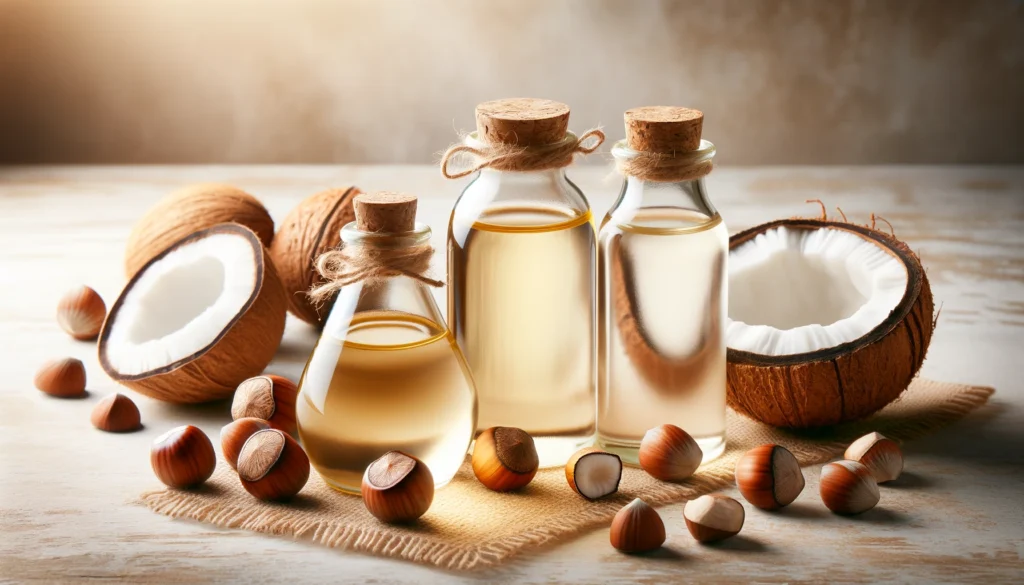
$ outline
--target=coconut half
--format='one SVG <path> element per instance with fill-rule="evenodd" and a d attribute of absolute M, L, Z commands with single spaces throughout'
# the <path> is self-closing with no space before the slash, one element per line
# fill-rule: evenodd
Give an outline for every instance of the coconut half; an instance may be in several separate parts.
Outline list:
<path fill-rule="evenodd" d="M 868 227 L 826 220 L 794 219 L 771 222 L 740 233 L 730 239 L 729 274 L 729 318 L 726 335 L 728 350 L 728 400 L 733 409 L 773 426 L 801 428 L 829 425 L 862 418 L 882 408 L 906 389 L 923 362 L 933 329 L 933 302 L 926 275 L 915 253 L 894 237 Z"/>
<path fill-rule="evenodd" d="M 285 291 L 257 234 L 238 224 L 221 224 L 186 236 L 144 265 L 131 279 L 111 309 L 99 336 L 99 363 L 114 380 L 152 398 L 179 403 L 197 403 L 230 397 L 240 382 L 260 374 L 273 357 L 282 338 L 286 315 Z"/>

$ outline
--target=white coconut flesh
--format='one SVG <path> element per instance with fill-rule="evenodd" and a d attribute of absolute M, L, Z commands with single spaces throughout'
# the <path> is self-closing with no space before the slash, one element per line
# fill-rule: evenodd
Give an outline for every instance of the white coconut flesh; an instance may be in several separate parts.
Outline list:
<path fill-rule="evenodd" d="M 899 258 L 877 243 L 847 230 L 824 227 L 816 229 L 791 229 L 778 225 L 731 249 L 729 259 L 729 317 L 726 336 L 728 348 L 766 356 L 786 356 L 816 352 L 860 339 L 886 320 L 906 295 L 909 277 L 906 266 Z"/>
<path fill-rule="evenodd" d="M 574 474 L 576 485 L 582 495 L 591 499 L 597 499 L 610 494 L 616 491 L 620 481 L 622 472 L 622 464 L 620 459 L 616 456 L 604 453 L 593 453 L 583 456 L 576 464 Z"/>
<path fill-rule="evenodd" d="M 125 377 L 144 375 L 192 357 L 214 343 L 250 304 L 257 289 L 260 258 L 249 239 L 243 235 L 231 232 L 214 234 L 181 245 L 146 267 L 125 295 L 106 335 L 105 354 L 107 365 Z"/>

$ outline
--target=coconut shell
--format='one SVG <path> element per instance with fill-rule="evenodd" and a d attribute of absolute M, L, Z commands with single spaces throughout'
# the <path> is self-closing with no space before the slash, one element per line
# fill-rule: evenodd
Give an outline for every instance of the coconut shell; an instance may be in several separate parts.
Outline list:
<path fill-rule="evenodd" d="M 246 226 L 255 233 L 264 246 L 270 246 L 274 236 L 274 224 L 271 216 L 259 200 L 245 192 L 232 186 L 219 184 L 196 184 L 181 189 L 170 194 L 156 204 L 137 222 L 129 236 L 126 247 L 125 264 L 126 275 L 130 278 L 145 264 L 172 244 L 197 231 L 223 223 L 236 223 Z"/>
<path fill-rule="evenodd" d="M 307 293 L 313 287 L 324 282 L 315 269 L 316 258 L 321 254 L 339 246 L 341 241 L 340 230 L 345 224 L 354 221 L 353 199 L 362 192 L 354 187 L 327 190 L 308 197 L 297 205 L 282 221 L 270 249 L 270 254 L 277 269 L 287 294 L 288 310 L 296 317 L 311 324 L 318 324 L 328 314 L 333 301 L 318 307 L 311 302 Z"/>
<path fill-rule="evenodd" d="M 907 289 L 901 301 L 885 320 L 859 339 L 819 351 L 785 356 L 765 356 L 729 348 L 727 354 L 727 396 L 729 405 L 738 412 L 773 426 L 795 428 L 821 427 L 864 418 L 879 410 L 897 398 L 909 385 L 923 363 L 933 332 L 933 300 L 928 281 L 919 259 L 906 244 L 887 234 L 868 227 L 825 220 L 803 219 L 786 219 L 765 224 L 731 236 L 730 250 L 775 227 L 784 226 L 790 229 L 815 229 L 826 228 L 846 230 L 878 244 L 903 262 L 908 272 Z"/>
<path fill-rule="evenodd" d="M 117 382 L 150 397 L 174 403 L 197 403 L 229 398 L 244 380 L 259 375 L 274 357 L 283 335 L 286 317 L 286 295 L 268 252 L 255 232 L 239 224 L 222 224 L 193 233 L 176 242 L 145 264 L 130 280 L 110 310 L 100 335 L 98 345 L 100 362 L 105 371 Z M 253 292 L 239 312 L 212 343 L 189 356 L 170 364 L 141 374 L 125 375 L 114 369 L 108 359 L 108 340 L 112 326 L 126 297 L 147 269 L 178 247 L 216 234 L 233 234 L 246 238 L 252 247 L 257 273 Z"/>

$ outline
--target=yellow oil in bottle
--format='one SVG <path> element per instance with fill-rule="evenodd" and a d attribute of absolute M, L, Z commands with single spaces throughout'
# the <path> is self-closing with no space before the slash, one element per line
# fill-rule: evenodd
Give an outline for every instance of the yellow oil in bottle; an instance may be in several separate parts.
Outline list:
<path fill-rule="evenodd" d="M 324 334 L 313 353 L 300 382 L 301 391 L 296 412 L 301 440 L 315 468 L 329 485 L 346 492 L 359 493 L 362 475 L 369 463 L 391 450 L 400 450 L 423 460 L 431 471 L 438 487 L 449 482 L 463 462 L 475 425 L 476 407 L 471 376 L 461 353 L 447 328 L 422 317 L 395 311 L 374 311 L 355 314 L 342 341 Z"/>
<path fill-rule="evenodd" d="M 534 437 L 542 467 L 562 465 L 575 450 L 593 440 L 595 429 L 595 349 L 596 345 L 595 236 L 590 213 L 539 206 L 491 208 L 467 223 L 453 215 L 449 236 L 449 322 L 473 372 L 479 399 L 478 431 L 496 425 L 522 428 Z"/>
<path fill-rule="evenodd" d="M 624 461 L 635 463 L 638 446 L 646 430 L 669 422 L 689 432 L 703 448 L 706 460 L 719 456 L 725 446 L 726 350 L 724 337 L 726 318 L 728 233 L 719 215 L 710 217 L 695 211 L 673 208 L 643 208 L 621 225 L 609 217 L 601 230 L 599 241 L 602 277 L 599 293 L 601 332 L 598 396 L 598 444 L 620 455 Z"/>

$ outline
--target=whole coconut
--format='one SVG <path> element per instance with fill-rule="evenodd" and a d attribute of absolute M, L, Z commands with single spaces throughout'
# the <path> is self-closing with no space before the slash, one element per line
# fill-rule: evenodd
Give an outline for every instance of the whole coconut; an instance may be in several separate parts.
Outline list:
<path fill-rule="evenodd" d="M 306 293 L 314 286 L 324 282 L 315 269 L 316 258 L 323 253 L 337 247 L 341 243 L 340 230 L 344 225 L 354 220 L 353 199 L 362 192 L 355 187 L 329 189 L 311 196 L 299 203 L 283 220 L 270 248 L 270 254 L 287 294 L 288 310 L 296 317 L 311 324 L 319 324 L 330 310 L 332 302 L 316 308 L 310 301 Z"/>
<path fill-rule="evenodd" d="M 128 239 L 125 260 L 126 275 L 130 278 L 136 274 L 140 268 L 171 245 L 192 233 L 223 223 L 235 223 L 243 225 L 255 232 L 264 246 L 270 246 L 274 236 L 274 224 L 272 218 L 261 202 L 251 195 L 235 187 L 221 184 L 197 184 L 185 187 L 168 195 L 154 206 L 137 222 Z"/>

